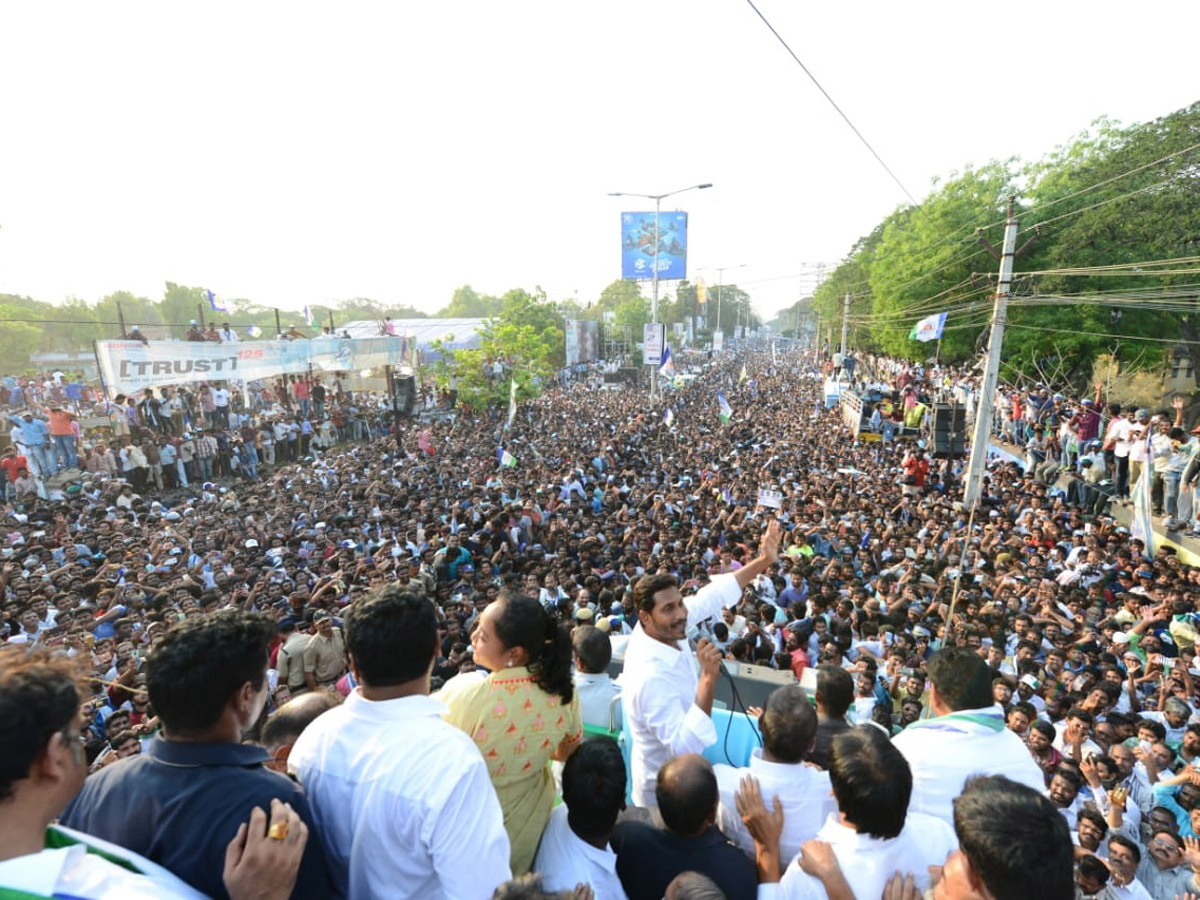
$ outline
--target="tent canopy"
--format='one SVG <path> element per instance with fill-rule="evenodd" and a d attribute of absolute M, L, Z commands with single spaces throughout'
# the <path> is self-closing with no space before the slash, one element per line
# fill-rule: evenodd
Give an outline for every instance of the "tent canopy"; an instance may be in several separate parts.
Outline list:
<path fill-rule="evenodd" d="M 430 349 L 433 343 L 441 341 L 452 349 L 478 349 L 480 345 L 480 334 L 486 320 L 482 318 L 406 318 L 392 320 L 395 336 L 406 336 L 413 340 L 424 358 L 429 359 L 437 358 L 436 352 Z M 357 320 L 336 327 L 337 332 L 345 331 L 355 338 L 380 336 L 381 320 Z"/>

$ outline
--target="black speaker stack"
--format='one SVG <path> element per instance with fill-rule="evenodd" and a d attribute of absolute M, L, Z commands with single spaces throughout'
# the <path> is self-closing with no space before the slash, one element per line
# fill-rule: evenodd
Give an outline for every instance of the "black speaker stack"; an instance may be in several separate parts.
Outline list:
<path fill-rule="evenodd" d="M 965 457 L 965 407 L 955 404 L 935 404 L 932 409 L 932 421 L 933 455 L 935 459 L 957 459 Z"/>

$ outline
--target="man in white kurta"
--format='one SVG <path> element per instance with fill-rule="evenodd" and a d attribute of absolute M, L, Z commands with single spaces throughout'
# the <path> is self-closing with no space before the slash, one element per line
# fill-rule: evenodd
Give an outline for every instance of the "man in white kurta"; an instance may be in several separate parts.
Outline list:
<path fill-rule="evenodd" d="M 591 886 L 595 900 L 627 900 L 616 870 L 616 856 L 611 847 L 599 848 L 588 843 L 574 833 L 568 824 L 568 806 L 560 805 L 553 811 L 541 838 L 533 869 L 543 876 L 543 888 L 547 891 L 572 891 L 579 883 Z"/>
<path fill-rule="evenodd" d="M 707 619 L 716 620 L 724 608 L 738 603 L 744 588 L 776 561 L 782 530 L 778 522 L 772 521 L 765 532 L 759 557 L 736 571 L 714 577 L 710 583 L 691 597 L 683 598 L 674 579 L 646 575 L 634 585 L 639 621 L 627 644 L 621 681 L 624 713 L 632 737 L 631 758 L 632 794 L 635 805 L 656 808 L 655 782 L 659 769 L 670 759 L 680 754 L 701 753 L 718 739 L 711 715 L 713 695 L 720 668 L 720 651 L 705 638 L 700 641 L 694 654 L 685 637 L 687 629 Z M 659 585 L 649 597 L 644 583 Z"/>
<path fill-rule="evenodd" d="M 755 748 L 747 768 L 719 764 L 714 766 L 720 797 L 717 824 L 726 837 L 741 848 L 751 859 L 755 858 L 755 844 L 737 808 L 735 797 L 744 776 L 757 778 L 763 797 L 779 797 L 784 818 L 780 840 L 781 859 L 784 863 L 796 857 L 804 843 L 814 838 L 831 813 L 837 812 L 829 774 L 804 763 L 813 746 L 818 722 L 816 713 L 799 685 L 788 685 L 775 690 L 768 699 L 759 722 L 764 746 Z"/>
<path fill-rule="evenodd" d="M 839 813 L 831 814 L 815 838 L 830 844 L 843 874 L 856 898 L 882 897 L 884 887 L 896 871 L 914 872 L 916 889 L 922 893 L 929 884 L 928 866 L 940 866 L 958 845 L 953 829 L 937 818 L 909 812 L 902 832 L 896 838 L 879 838 L 858 832 L 840 821 Z M 802 871 L 798 859 L 793 859 L 778 884 L 761 884 L 758 893 L 759 900 L 825 900 L 827 893 L 822 882 Z"/>
<path fill-rule="evenodd" d="M 289 767 L 306 790 L 334 882 L 349 897 L 418 897 L 433 900 L 488 900 L 498 885 L 510 879 L 509 843 L 500 806 L 480 752 L 468 735 L 443 720 L 447 706 L 427 693 L 436 644 L 436 616 L 428 600 L 390 588 L 351 607 L 345 619 L 346 642 L 357 687 L 344 704 L 319 716 L 299 737 L 290 752 Z M 395 673 L 415 652 L 413 646 L 427 648 L 428 658 L 415 660 L 416 672 Z M 402 644 L 384 646 L 370 634 L 404 635 Z"/>
<path fill-rule="evenodd" d="M 907 760 L 912 771 L 913 785 L 910 811 L 933 815 L 953 827 L 953 799 L 960 795 L 968 778 L 974 775 L 1003 775 L 1040 793 L 1045 790 L 1045 780 L 1028 749 L 1017 735 L 1006 728 L 1003 710 L 999 705 L 982 705 L 991 699 L 991 679 L 983 659 L 965 647 L 940 650 L 930 661 L 930 706 L 935 718 L 912 723 L 892 741 Z"/>

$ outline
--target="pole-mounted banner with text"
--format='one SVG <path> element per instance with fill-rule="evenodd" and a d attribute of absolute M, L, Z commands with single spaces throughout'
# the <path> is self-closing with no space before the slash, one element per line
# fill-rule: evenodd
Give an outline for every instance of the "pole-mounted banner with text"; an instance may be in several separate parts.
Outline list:
<path fill-rule="evenodd" d="M 662 363 L 662 356 L 665 343 L 665 323 L 645 323 L 644 328 L 644 334 L 643 361 L 645 365 L 659 367 Z"/>

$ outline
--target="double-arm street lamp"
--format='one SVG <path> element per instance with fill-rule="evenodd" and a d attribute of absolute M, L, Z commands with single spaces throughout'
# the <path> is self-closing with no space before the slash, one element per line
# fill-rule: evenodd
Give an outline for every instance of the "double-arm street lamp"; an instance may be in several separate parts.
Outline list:
<path fill-rule="evenodd" d="M 658 325 L 659 260 L 658 260 L 660 236 L 659 231 L 659 221 L 661 202 L 665 198 L 688 191 L 712 188 L 712 183 L 705 183 L 691 186 L 661 194 L 649 194 L 622 192 L 610 192 L 607 196 L 618 197 L 631 197 L 655 200 L 654 234 L 652 308 L 652 323 Z M 657 385 L 658 377 L 658 366 L 654 366 L 652 370 L 651 385 L 651 401 L 656 400 L 658 395 Z"/>

